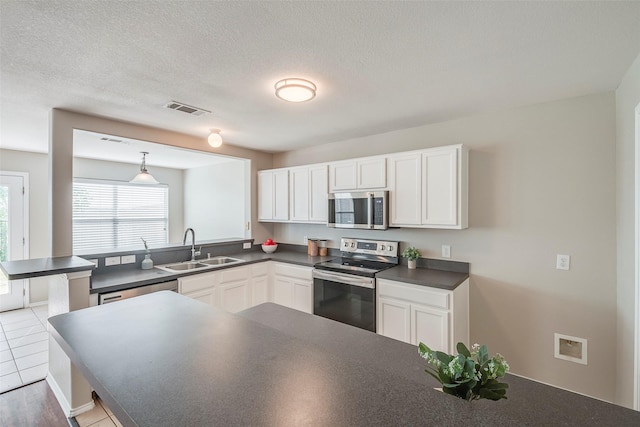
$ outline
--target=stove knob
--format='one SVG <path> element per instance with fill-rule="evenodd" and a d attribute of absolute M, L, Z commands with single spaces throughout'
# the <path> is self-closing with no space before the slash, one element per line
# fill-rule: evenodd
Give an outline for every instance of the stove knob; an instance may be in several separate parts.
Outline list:
<path fill-rule="evenodd" d="M 389 246 L 387 247 L 389 248 L 387 248 L 389 252 L 393 251 L 393 246 L 391 245 Z"/>
<path fill-rule="evenodd" d="M 385 245 L 381 245 L 380 248 L 381 251 L 385 251 Z"/>
<path fill-rule="evenodd" d="M 351 242 L 351 247 L 354 248 L 355 248 L 355 242 Z"/>

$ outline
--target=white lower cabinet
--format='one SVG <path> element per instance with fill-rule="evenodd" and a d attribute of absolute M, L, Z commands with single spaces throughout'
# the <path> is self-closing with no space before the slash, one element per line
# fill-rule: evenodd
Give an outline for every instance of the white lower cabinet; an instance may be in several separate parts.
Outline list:
<path fill-rule="evenodd" d="M 216 305 L 215 290 L 215 286 L 217 282 L 217 274 L 214 272 L 209 272 L 196 275 L 187 276 L 178 278 L 178 290 L 180 294 L 193 298 L 211 305 Z"/>
<path fill-rule="evenodd" d="M 313 313 L 313 289 L 312 268 L 281 263 L 272 262 L 273 271 L 272 294 L 272 302 L 298 310 L 309 313 Z"/>
<path fill-rule="evenodd" d="M 250 266 L 242 266 L 219 271 L 219 282 L 217 286 L 218 292 L 218 306 L 225 310 L 233 313 L 244 310 L 251 307 L 251 271 Z"/>
<path fill-rule="evenodd" d="M 416 345 L 422 342 L 432 349 L 449 353 L 454 352 L 456 343 L 461 341 L 469 346 L 469 302 L 468 291 L 469 283 L 468 279 L 452 291 L 445 290 L 383 279 L 377 279 L 377 306 L 378 320 L 377 329 L 379 334 L 398 340 Z"/>
<path fill-rule="evenodd" d="M 272 302 L 309 313 L 313 312 L 313 289 L 312 268 L 268 261 L 178 278 L 179 288 L 179 293 L 233 313 L 267 302 Z"/>

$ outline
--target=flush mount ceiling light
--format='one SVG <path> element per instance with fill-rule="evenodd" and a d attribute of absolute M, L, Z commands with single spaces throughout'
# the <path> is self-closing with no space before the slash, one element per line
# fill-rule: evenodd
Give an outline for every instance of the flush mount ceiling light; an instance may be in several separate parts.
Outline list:
<path fill-rule="evenodd" d="M 277 82 L 275 85 L 275 95 L 280 99 L 291 102 L 302 102 L 310 100 L 314 98 L 316 94 L 316 85 L 310 81 L 298 78 L 287 78 Z"/>
<path fill-rule="evenodd" d="M 146 166 L 146 155 L 150 153 L 146 152 L 141 152 L 143 156 L 140 168 L 140 173 L 137 174 L 133 179 L 128 182 L 138 184 L 159 184 L 159 182 L 147 171 Z"/>
<path fill-rule="evenodd" d="M 211 132 L 207 139 L 210 146 L 214 148 L 217 148 L 221 146 L 223 142 L 222 138 L 220 134 L 220 129 L 210 129 Z"/>

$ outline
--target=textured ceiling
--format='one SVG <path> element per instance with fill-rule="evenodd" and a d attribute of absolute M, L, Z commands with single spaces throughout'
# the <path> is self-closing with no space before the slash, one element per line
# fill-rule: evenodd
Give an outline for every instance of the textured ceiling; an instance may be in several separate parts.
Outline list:
<path fill-rule="evenodd" d="M 220 128 L 226 143 L 266 151 L 282 151 L 435 122 L 477 113 L 614 89 L 640 51 L 640 2 L 327 2 L 45 1 L 37 2 L 0 0 L 0 148 L 47 151 L 49 109 L 59 108 L 169 129 L 205 138 L 210 127 Z M 318 97 L 308 103 L 290 104 L 275 98 L 272 85 L 283 77 L 304 77 L 318 84 Z M 171 99 L 211 110 L 213 114 L 197 117 L 160 108 Z"/>

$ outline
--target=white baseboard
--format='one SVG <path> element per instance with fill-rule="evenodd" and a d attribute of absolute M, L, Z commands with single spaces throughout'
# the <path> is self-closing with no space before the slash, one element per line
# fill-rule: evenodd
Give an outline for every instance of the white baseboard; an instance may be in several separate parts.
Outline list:
<path fill-rule="evenodd" d="M 48 305 L 48 301 L 43 301 L 39 302 L 31 303 L 30 302 L 29 307 L 33 307 L 44 306 Z"/>
<path fill-rule="evenodd" d="M 75 408 L 71 408 L 69 403 L 66 397 L 60 388 L 55 380 L 52 375 L 47 375 L 46 380 L 48 384 L 53 392 L 64 413 L 67 418 L 74 417 L 83 413 L 89 411 L 95 407 L 95 403 L 93 399 L 89 402 L 79 407 Z"/>

